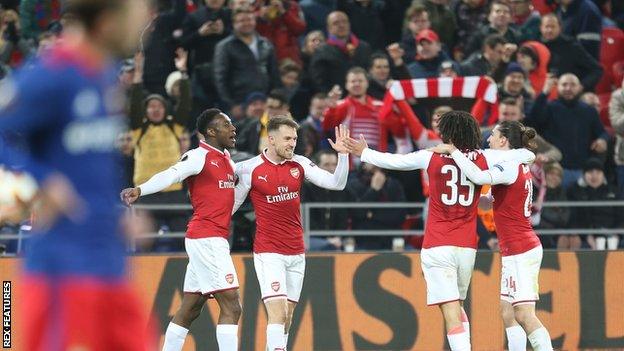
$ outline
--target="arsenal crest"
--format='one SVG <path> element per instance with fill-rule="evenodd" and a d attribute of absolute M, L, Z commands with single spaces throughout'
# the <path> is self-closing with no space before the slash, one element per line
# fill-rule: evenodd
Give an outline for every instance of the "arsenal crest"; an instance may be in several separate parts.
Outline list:
<path fill-rule="evenodd" d="M 226 273 L 225 279 L 228 284 L 232 284 L 234 280 L 234 275 L 231 273 L 227 274 Z"/>
<path fill-rule="evenodd" d="M 280 283 L 276 281 L 271 284 L 271 286 L 273 290 L 273 291 L 277 292 L 280 288 Z"/>
<path fill-rule="evenodd" d="M 300 175 L 300 172 L 298 168 L 291 168 L 290 170 L 290 174 L 296 179 L 298 179 Z"/>

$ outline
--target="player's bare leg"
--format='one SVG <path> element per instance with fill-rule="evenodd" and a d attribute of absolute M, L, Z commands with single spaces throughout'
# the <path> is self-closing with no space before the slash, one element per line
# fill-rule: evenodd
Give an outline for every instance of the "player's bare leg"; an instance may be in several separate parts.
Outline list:
<path fill-rule="evenodd" d="M 470 325 L 469 320 L 467 314 L 464 309 L 463 304 L 464 306 L 464 302 L 462 301 L 460 301 L 461 311 L 461 317 L 462 325 L 463 325 L 466 332 L 470 335 Z"/>
<path fill-rule="evenodd" d="M 284 340 L 285 326 L 288 319 L 288 306 L 286 298 L 276 298 L 265 302 L 265 307 L 267 311 L 267 351 L 284 351 L 286 347 Z"/>
<path fill-rule="evenodd" d="M 297 304 L 296 302 L 288 301 L 287 302 L 287 313 L 285 325 L 284 330 L 284 341 L 286 348 L 288 344 L 288 340 L 289 330 L 292 323 L 292 319 L 294 312 L 295 308 Z"/>
<path fill-rule="evenodd" d="M 199 316 L 204 305 L 208 297 L 200 294 L 191 294 L 185 293 L 180 307 L 174 316 L 167 329 L 165 337 L 165 340 L 162 351 L 180 351 L 182 348 L 191 323 Z"/>
<path fill-rule="evenodd" d="M 549 351 L 553 350 L 550 336 L 547 330 L 536 316 L 535 311 L 535 306 L 533 303 L 514 306 L 514 312 L 515 318 L 525 331 L 534 351 Z"/>
<path fill-rule="evenodd" d="M 238 349 L 238 338 L 237 334 L 238 328 L 238 323 L 242 310 L 239 296 L 238 289 L 234 289 L 213 294 L 220 308 L 218 323 L 216 330 L 217 341 L 219 346 L 219 351 L 234 351 Z"/>
<path fill-rule="evenodd" d="M 515 316 L 514 309 L 511 303 L 501 300 L 500 305 L 501 316 L 504 324 L 507 338 L 508 342 L 508 351 L 526 351 L 526 345 L 527 335 L 522 326 L 516 321 Z"/>
<path fill-rule="evenodd" d="M 471 350 L 469 332 L 465 330 L 462 320 L 462 310 L 463 310 L 459 301 L 452 301 L 439 305 L 444 317 L 449 345 L 452 351 L 466 351 Z"/>

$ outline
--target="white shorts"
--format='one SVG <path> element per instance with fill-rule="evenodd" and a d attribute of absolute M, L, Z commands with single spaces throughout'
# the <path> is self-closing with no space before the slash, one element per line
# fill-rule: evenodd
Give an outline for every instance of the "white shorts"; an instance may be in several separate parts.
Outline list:
<path fill-rule="evenodd" d="M 254 264 L 256 273 L 260 287 L 262 299 L 265 302 L 272 299 L 281 298 L 287 299 L 292 302 L 298 302 L 301 293 L 305 272 L 305 254 L 293 255 L 285 255 L 274 253 L 254 253 Z"/>
<path fill-rule="evenodd" d="M 501 282 L 501 300 L 509 302 L 513 305 L 533 303 L 539 299 L 539 284 L 538 279 L 543 253 L 542 245 L 520 254 L 502 257 Z"/>
<path fill-rule="evenodd" d="M 424 275 L 427 287 L 427 305 L 436 305 L 459 300 L 465 300 L 470 282 L 475 260 L 476 250 L 471 248 L 458 247 L 454 246 L 441 246 L 421 250 L 421 265 Z"/>
<path fill-rule="evenodd" d="M 204 295 L 208 295 L 212 298 L 214 293 L 239 288 L 238 278 L 230 254 L 230 250 L 228 241 L 220 237 L 211 237 L 209 238 L 191 239 L 185 238 L 185 246 L 189 259 L 185 276 L 183 289 L 185 293 L 200 293 Z"/>

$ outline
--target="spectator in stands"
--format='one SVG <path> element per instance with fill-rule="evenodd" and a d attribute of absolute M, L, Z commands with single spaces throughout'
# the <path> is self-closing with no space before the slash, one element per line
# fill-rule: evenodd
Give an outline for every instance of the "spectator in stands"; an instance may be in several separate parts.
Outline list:
<path fill-rule="evenodd" d="M 266 103 L 267 97 L 265 94 L 258 92 L 251 92 L 246 98 L 243 105 L 245 112 L 245 117 L 234 122 L 235 126 L 239 132 L 245 129 L 245 126 L 256 119 L 259 119 L 264 113 L 266 109 Z"/>
<path fill-rule="evenodd" d="M 446 60 L 448 61 L 444 61 L 440 64 L 438 76 L 441 77 L 447 77 L 454 78 L 459 76 L 461 71 L 460 65 L 456 63 L 457 62 L 450 60 Z"/>
<path fill-rule="evenodd" d="M 34 39 L 27 39 L 22 33 L 21 26 L 18 15 L 14 10 L 0 10 L 0 64 L 16 67 L 21 63 L 22 59 L 34 54 Z"/>
<path fill-rule="evenodd" d="M 335 4 L 335 0 L 302 0 L 298 3 L 304 14 L 304 18 L 307 26 L 306 30 L 308 33 L 314 31 L 324 31 L 326 24 L 326 20 L 329 14 L 334 10 Z"/>
<path fill-rule="evenodd" d="M 169 74 L 175 70 L 175 66 L 174 62 L 175 52 L 179 44 L 173 34 L 176 29 L 180 28 L 186 15 L 185 0 L 170 0 L 171 8 L 167 9 L 159 8 L 164 5 L 153 4 L 151 10 L 152 20 L 144 31 L 141 50 L 144 54 L 145 60 L 143 82 L 145 88 L 151 93 L 156 93 L 161 95 L 165 95 L 165 81 Z"/>
<path fill-rule="evenodd" d="M 214 65 L 215 84 L 221 100 L 230 107 L 231 114 L 234 119 L 240 119 L 243 114 L 242 104 L 246 96 L 252 92 L 259 92 L 266 93 L 271 89 L 280 85 L 278 67 L 273 45 L 265 38 L 256 34 L 256 18 L 250 8 L 242 7 L 234 10 L 232 14 L 233 34 L 219 42 L 215 48 Z"/>
<path fill-rule="evenodd" d="M 510 62 L 507 67 L 502 85 L 499 88 L 499 98 L 503 99 L 507 97 L 517 98 L 522 105 L 523 111 L 529 111 L 532 106 L 535 94 L 530 83 L 526 77 L 525 72 L 519 64 L 515 62 Z"/>
<path fill-rule="evenodd" d="M 545 84 L 543 92 L 538 96 L 530 113 L 526 119 L 526 124 L 533 126 L 544 138 L 561 150 L 563 157 L 561 164 L 565 170 L 563 182 L 563 186 L 567 188 L 581 176 L 581 170 L 585 161 L 589 158 L 592 152 L 599 154 L 604 153 L 607 149 L 608 135 L 601 123 L 597 111 L 592 107 L 580 101 L 581 86 L 577 77 L 572 74 L 565 74 L 558 80 L 551 76 Z M 546 98 L 557 84 L 558 99 L 550 102 Z"/>
<path fill-rule="evenodd" d="M 615 151 L 614 160 L 616 165 L 617 179 L 617 184 L 619 188 L 619 193 L 621 198 L 624 198 L 624 80 L 622 81 L 622 87 L 613 92 L 609 104 L 609 119 L 614 130 L 616 139 L 615 144 Z"/>
<path fill-rule="evenodd" d="M 466 44 L 465 55 L 468 56 L 476 52 L 481 48 L 486 37 L 495 34 L 502 36 L 505 39 L 506 43 L 519 44 L 520 34 L 516 29 L 511 26 L 512 19 L 511 14 L 511 8 L 508 3 L 504 2 L 501 0 L 495 0 L 491 2 L 488 17 L 488 23 L 481 26 L 469 39 L 468 43 Z"/>
<path fill-rule="evenodd" d="M 534 9 L 530 0 L 511 0 L 509 3 L 512 10 L 512 22 L 518 30 L 520 35 L 519 39 L 519 43 L 530 40 L 539 40 L 540 36 L 540 15 L 538 11 Z"/>
<path fill-rule="evenodd" d="M 214 69 L 212 64 L 216 45 L 220 41 L 230 35 L 232 30 L 231 15 L 230 9 L 224 6 L 225 0 L 205 0 L 205 6 L 201 6 L 198 10 L 188 15 L 183 23 L 183 35 L 181 39 L 181 43 L 189 52 L 189 56 L 190 60 L 189 64 L 192 69 L 193 93 L 199 103 L 200 108 L 213 105 L 217 102 L 219 98 L 216 93 L 216 89 L 214 83 Z"/>
<path fill-rule="evenodd" d="M 421 3 L 427 11 L 431 25 L 430 29 L 434 30 L 440 36 L 440 42 L 450 48 L 454 47 L 456 40 L 457 24 L 453 13 L 448 6 L 449 0 L 415 0 L 414 3 Z"/>
<path fill-rule="evenodd" d="M 310 210 L 310 230 L 348 230 L 350 222 L 349 210 L 345 208 L 316 208 Z M 301 199 L 302 203 L 327 202 L 353 202 L 354 200 L 350 192 L 346 191 L 333 191 L 321 188 L 307 181 L 303 184 Z M 332 251 L 341 250 L 342 246 L 342 241 L 340 236 L 330 236 L 326 237 L 318 236 L 310 236 L 308 251 Z M 319 168 L 327 171 L 333 173 L 337 165 L 338 160 L 335 151 L 326 149 L 328 150 L 322 150 L 315 154 L 313 159 Z"/>
<path fill-rule="evenodd" d="M 268 139 L 266 136 L 268 135 L 267 126 L 269 120 L 276 116 L 286 116 L 291 117 L 290 108 L 288 104 L 288 98 L 284 89 L 280 88 L 273 90 L 268 94 L 266 102 L 266 108 L 260 119 L 253 119 L 245 125 L 246 126 L 237 133 L 237 138 L 236 149 L 254 155 L 261 153 L 267 147 Z M 296 152 L 301 155 L 305 141 L 300 137 L 295 148 Z"/>
<path fill-rule="evenodd" d="M 592 91 L 600 79 L 603 71 L 599 62 L 588 53 L 576 40 L 561 33 L 561 23 L 559 17 L 554 14 L 547 14 L 542 17 L 540 29 L 542 37 L 542 42 L 547 46 L 550 51 L 551 55 L 549 66 L 549 71 L 556 75 L 561 75 L 567 73 L 572 73 L 579 78 L 584 90 L 588 91 Z"/>
<path fill-rule="evenodd" d="M 296 1 L 292 0 L 272 0 L 261 3 L 257 14 L 258 18 L 257 29 L 258 33 L 272 42 L 275 48 L 276 55 L 278 63 L 287 58 L 292 60 L 298 64 L 302 64 L 301 60 L 297 38 L 305 32 L 306 25 L 303 14 Z"/>
<path fill-rule="evenodd" d="M 351 32 L 349 20 L 345 13 L 338 11 L 334 11 L 327 18 L 327 31 L 329 36 L 326 44 L 317 49 L 313 55 L 311 60 L 309 72 L 316 89 L 321 92 L 327 92 L 335 85 L 343 85 L 346 74 L 349 69 L 356 66 L 363 67 L 367 67 L 372 50 L 369 44 L 358 38 Z"/>
<path fill-rule="evenodd" d="M 517 121 L 522 122 L 525 117 L 521 98 L 506 97 L 499 102 L 498 109 L 498 122 L 511 121 Z M 545 164 L 553 162 L 560 162 L 562 159 L 562 155 L 561 151 L 538 134 L 533 140 L 535 141 L 537 147 L 536 152 L 536 163 Z M 484 142 L 484 148 L 494 126 L 481 128 Z"/>
<path fill-rule="evenodd" d="M 22 34 L 25 39 L 35 41 L 41 33 L 47 30 L 48 26 L 53 22 L 59 20 L 61 17 L 63 0 L 21 0 L 19 7 L 19 22 L 22 29 Z"/>
<path fill-rule="evenodd" d="M 184 127 L 187 123 L 189 113 L 180 113 L 180 111 L 190 111 L 191 98 L 188 79 L 184 78 L 180 89 L 186 91 L 176 107 L 176 112 L 172 115 L 167 115 L 168 102 L 161 95 L 153 94 L 145 97 L 143 114 L 139 114 L 131 108 L 130 118 L 132 138 L 134 149 L 134 186 L 144 183 L 155 174 L 161 172 L 177 162 L 182 154 L 180 140 L 184 133 Z M 144 196 L 140 201 L 145 204 L 165 204 L 188 203 L 188 198 L 182 189 L 182 185 L 177 183 L 160 193 Z M 186 214 L 179 211 L 155 211 L 153 215 L 162 231 L 184 231 L 186 227 Z M 181 239 L 158 239 L 155 250 L 161 251 L 179 251 L 183 248 Z M 142 92 L 137 87 L 133 87 L 138 89 L 132 93 L 132 106 L 136 106 Z"/>
<path fill-rule="evenodd" d="M 427 29 L 422 31 L 416 36 L 417 48 L 417 55 L 415 61 L 408 65 L 409 74 L 414 78 L 430 78 L 437 77 L 439 73 L 439 69 L 442 62 L 448 61 L 452 60 L 442 49 L 439 36 L 433 30 Z"/>
<path fill-rule="evenodd" d="M 568 198 L 572 201 L 612 201 L 617 199 L 617 191 L 615 187 L 608 183 L 603 170 L 603 164 L 599 159 L 593 158 L 589 158 L 585 163 L 583 167 L 583 174 L 568 192 Z M 574 228 L 607 229 L 612 229 L 620 226 L 622 219 L 621 207 L 611 206 L 601 206 L 599 207 L 573 207 L 570 226 Z M 608 249 L 612 250 L 616 249 L 620 240 L 617 235 L 590 235 L 586 237 L 587 244 L 593 249 L 600 250 Z"/>
<path fill-rule="evenodd" d="M 454 9 L 454 13 L 457 23 L 457 41 L 456 50 L 454 50 L 454 56 L 455 60 L 460 61 L 468 57 L 464 53 L 466 50 L 466 45 L 469 41 L 470 37 L 479 29 L 481 25 L 486 23 L 488 15 L 488 8 L 486 0 L 463 0 L 456 2 Z"/>
<path fill-rule="evenodd" d="M 289 59 L 284 59 L 279 66 L 281 84 L 287 96 L 292 116 L 297 120 L 301 120 L 306 117 L 312 94 L 309 87 L 303 86 L 301 82 L 302 71 L 300 65 Z"/>
<path fill-rule="evenodd" d="M 38 38 L 37 50 L 36 54 L 40 57 L 51 49 L 56 43 L 60 36 L 50 31 L 47 31 L 40 34 Z"/>
<path fill-rule="evenodd" d="M 502 81 L 506 67 L 506 63 L 504 61 L 506 40 L 500 35 L 493 34 L 489 36 L 483 41 L 482 48 L 482 52 L 474 54 L 460 64 L 462 76 L 481 76 L 486 75 L 491 77 L 498 82 Z"/>
<path fill-rule="evenodd" d="M 309 112 L 305 120 L 301 124 L 300 132 L 304 137 L 306 143 L 304 147 L 304 155 L 309 156 L 313 155 L 321 149 L 328 149 L 329 145 L 324 137 L 324 133 L 322 127 L 323 114 L 327 107 L 327 95 L 323 93 L 317 93 L 312 97 L 309 108 Z"/>
<path fill-rule="evenodd" d="M 302 70 L 302 76 L 301 81 L 303 85 L 309 89 L 314 89 L 314 82 L 313 82 L 309 72 L 310 67 L 311 59 L 315 51 L 320 47 L 326 42 L 325 36 L 322 31 L 318 30 L 309 32 L 305 37 L 301 48 Z"/>
<path fill-rule="evenodd" d="M 599 60 L 600 54 L 600 48 L 602 28 L 602 16 L 600 11 L 593 1 L 589 0 L 556 0 L 559 4 L 557 14 L 561 17 L 563 24 L 563 33 L 579 41 L 582 46 L 594 59 Z"/>
<path fill-rule="evenodd" d="M 564 170 L 558 162 L 552 162 L 544 166 L 545 180 L 547 188 L 544 203 L 563 201 L 567 201 L 567 195 L 565 190 L 562 185 L 563 175 Z M 569 207 L 558 207 L 546 206 L 541 209 L 540 214 L 540 221 L 538 229 L 564 229 L 568 228 L 571 210 Z M 544 248 L 550 248 L 569 249 L 580 248 L 581 244 L 580 236 L 576 235 L 562 235 L 558 236 L 548 235 L 544 235 L 539 237 Z"/>
<path fill-rule="evenodd" d="M 348 181 L 347 190 L 351 195 L 355 202 L 372 202 L 376 203 L 405 202 L 405 196 L 403 188 L 399 182 L 391 177 L 387 176 L 383 170 L 373 165 L 366 163 L 361 163 L 357 173 Z M 377 230 L 400 229 L 400 225 L 405 219 L 405 210 L 398 208 L 391 208 L 387 209 L 373 208 L 368 209 L 358 208 L 352 210 L 352 229 L 359 230 Z M 357 250 L 391 250 L 393 237 L 391 236 L 355 236 Z"/>
<path fill-rule="evenodd" d="M 360 0 L 356 1 L 350 0 L 336 0 L 336 10 L 344 12 L 348 16 L 351 26 L 352 32 L 359 38 L 370 44 L 371 48 L 375 51 L 384 49 L 385 45 L 385 33 L 384 24 L 382 20 L 385 14 L 385 2 L 370 0 Z"/>
<path fill-rule="evenodd" d="M 391 65 L 388 56 L 382 53 L 374 53 L 371 57 L 369 69 L 368 71 L 370 79 L 367 93 L 374 98 L 380 100 L 384 98 L 389 83 L 391 78 L 397 80 L 406 79 L 410 79 L 411 77 L 403 61 L 403 52 L 399 45 L 395 43 L 389 46 L 387 51 L 392 57 L 393 64 Z"/>
<path fill-rule="evenodd" d="M 600 99 L 595 93 L 591 92 L 586 92 L 581 95 L 580 100 L 588 105 L 592 107 L 600 114 L 601 108 L 601 104 Z"/>
<path fill-rule="evenodd" d="M 415 60 L 417 55 L 416 44 L 416 37 L 422 30 L 430 29 L 431 24 L 427 10 L 421 3 L 413 3 L 407 10 L 405 14 L 406 29 L 404 30 L 401 41 L 401 46 L 404 51 L 403 60 L 407 66 Z"/>
<path fill-rule="evenodd" d="M 543 44 L 536 41 L 529 41 L 522 44 L 518 50 L 517 57 L 517 61 L 524 71 L 530 82 L 534 94 L 541 92 L 547 77 L 548 71 L 548 65 L 550 61 L 550 50 Z"/>
<path fill-rule="evenodd" d="M 350 129 L 351 135 L 356 136 L 363 134 L 371 148 L 377 149 L 380 144 L 382 135 L 381 126 L 378 116 L 382 103 L 366 94 L 367 89 L 369 85 L 367 76 L 365 70 L 359 67 L 353 67 L 346 75 L 346 89 L 349 95 L 343 100 L 339 101 L 342 94 L 341 90 L 337 85 L 332 89 L 328 95 L 328 100 L 329 108 L 324 112 L 323 129 L 327 134 L 333 132 L 334 128 L 342 123 L 347 123 Z"/>

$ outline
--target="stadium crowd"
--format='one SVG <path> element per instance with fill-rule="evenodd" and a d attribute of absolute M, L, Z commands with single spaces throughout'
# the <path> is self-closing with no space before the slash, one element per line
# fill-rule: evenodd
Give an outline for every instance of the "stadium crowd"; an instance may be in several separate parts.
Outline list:
<path fill-rule="evenodd" d="M 575 228 L 616 229 L 624 226 L 622 207 L 543 207 L 549 201 L 595 201 L 624 199 L 624 2 L 607 0 L 243 0 L 161 0 L 154 3 L 149 25 L 144 29 L 138 53 L 120 63 L 118 79 L 125 91 L 128 130 L 117 138 L 124 159 L 119 169 L 125 187 L 139 185 L 176 162 L 184 152 L 197 145 L 196 118 L 204 110 L 215 106 L 229 113 L 237 129 L 236 148 L 230 152 L 237 163 L 259 154 L 266 146 L 267 122 L 275 116 L 290 116 L 300 124 L 296 153 L 312 158 L 320 168 L 333 172 L 339 159 L 326 140 L 340 123 L 346 123 L 354 137 L 363 133 L 372 149 L 405 153 L 439 144 L 437 119 L 452 108 L 470 111 L 482 127 L 484 145 L 497 121 L 521 121 L 539 133 L 537 158 L 531 169 L 534 177 L 533 222 L 537 230 Z M 0 0 L 0 79 L 10 79 L 11 71 L 48 50 L 63 34 L 63 0 Z M 344 192 L 330 191 L 305 183 L 301 202 L 425 202 L 428 194 L 427 178 L 419 172 L 388 172 L 352 157 L 348 185 Z M 384 229 L 423 229 L 422 209 L 354 208 L 326 208 L 311 210 L 311 230 Z M 419 249 L 423 237 L 364 236 L 360 237 L 311 237 L 309 250 L 382 250 Z M 577 249 L 613 249 L 624 246 L 618 235 L 542 235 L 544 248 Z M 253 210 L 248 202 L 234 217 L 232 251 L 251 251 L 254 230 Z M 152 212 L 161 232 L 185 232 L 189 212 L 165 210 Z M 184 184 L 175 184 L 163 192 L 140 198 L 143 204 L 189 204 Z M 491 209 L 479 209 L 480 248 L 498 248 Z M 460 77 L 483 77 L 476 89 L 496 84 L 495 99 L 480 98 L 483 92 L 465 96 L 469 80 Z M 158 238 L 148 251 L 183 251 L 183 238 Z M 15 227 L 4 227 L 3 232 L 15 231 Z M 396 97 L 400 86 L 404 99 Z"/>

